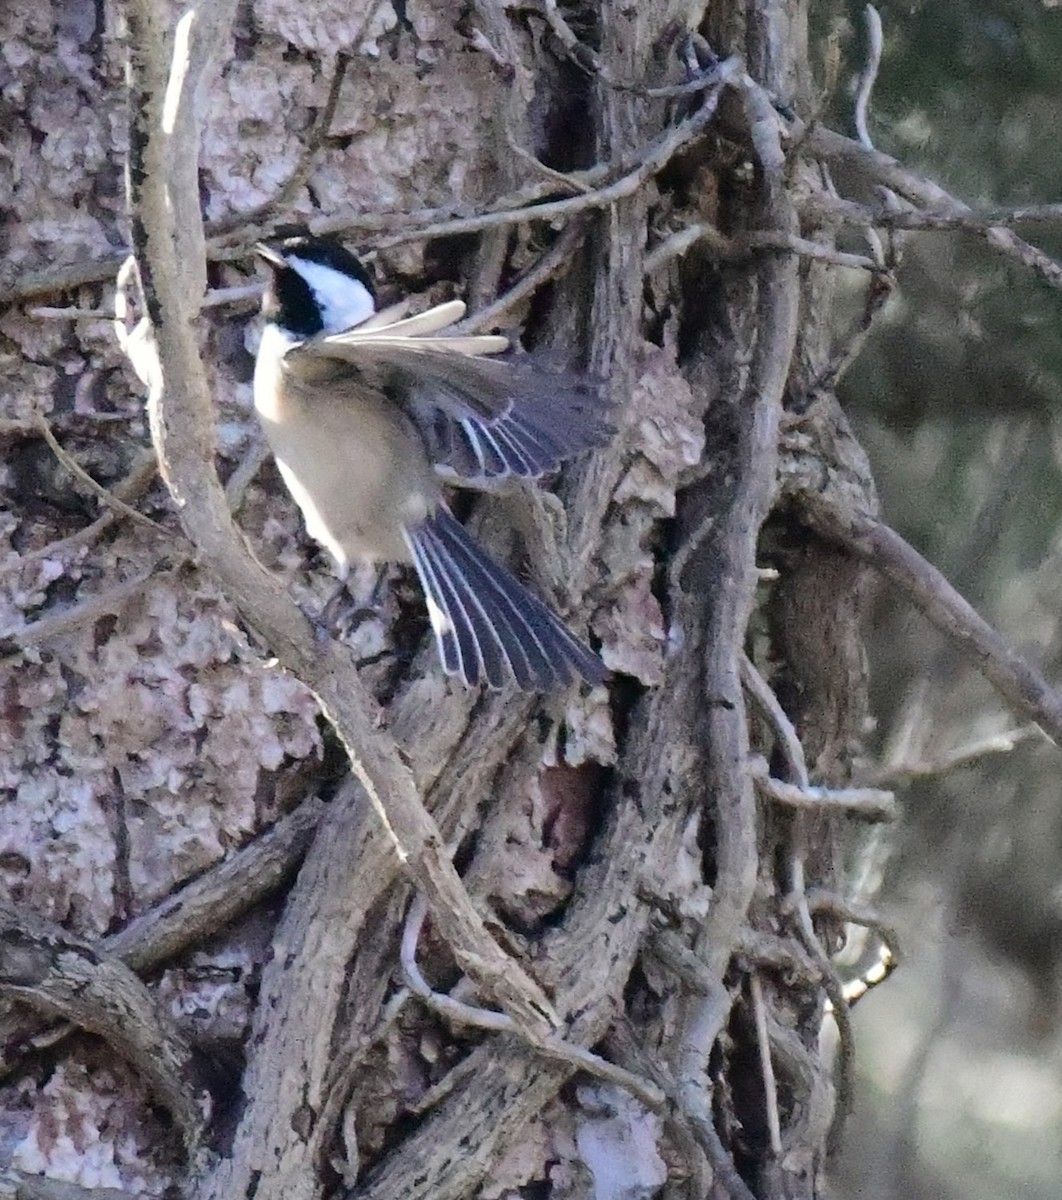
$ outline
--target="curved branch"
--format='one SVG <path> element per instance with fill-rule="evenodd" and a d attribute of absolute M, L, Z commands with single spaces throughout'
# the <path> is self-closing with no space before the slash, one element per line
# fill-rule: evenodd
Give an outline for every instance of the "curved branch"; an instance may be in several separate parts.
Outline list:
<path fill-rule="evenodd" d="M 888 525 L 864 513 L 844 510 L 825 493 L 807 493 L 803 498 L 806 515 L 817 532 L 840 545 L 881 572 L 941 631 L 1017 711 L 1032 719 L 1054 743 L 1062 748 L 1062 694 L 1005 642 L 1002 636 L 953 588 L 944 575 Z"/>

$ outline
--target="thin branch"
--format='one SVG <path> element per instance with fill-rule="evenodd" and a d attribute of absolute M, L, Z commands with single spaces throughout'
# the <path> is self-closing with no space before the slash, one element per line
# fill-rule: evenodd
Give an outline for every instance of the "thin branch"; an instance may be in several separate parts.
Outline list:
<path fill-rule="evenodd" d="M 4 1172 L 1 1182 L 5 1185 L 10 1181 L 17 1181 L 13 1195 L 14 1200 L 148 1200 L 148 1194 L 140 1191 L 132 1192 L 123 1189 L 87 1187 L 78 1184 L 41 1175 L 34 1175 L 9 1170 Z M 7 1198 L 9 1194 L 4 1188 L 0 1194 Z"/>
<path fill-rule="evenodd" d="M 503 315 L 532 295 L 543 285 L 562 273 L 569 266 L 586 234 L 586 228 L 576 222 L 565 229 L 552 248 L 505 292 L 492 303 L 478 310 L 453 327 L 455 332 L 471 332 L 493 327 Z"/>
<path fill-rule="evenodd" d="M 448 995 L 434 991 L 424 978 L 416 961 L 416 946 L 427 912 L 427 905 L 419 893 L 414 897 L 404 926 L 401 947 L 401 964 L 406 984 L 410 991 L 438 1014 L 459 1024 L 497 1033 L 507 1033 L 521 1038 L 535 1051 L 630 1092 L 652 1111 L 662 1111 L 665 1099 L 663 1093 L 649 1081 L 610 1062 L 582 1047 L 572 1044 L 555 1034 L 542 1038 L 531 1036 L 507 1014 L 467 1004 Z"/>
<path fill-rule="evenodd" d="M 802 201 L 802 210 L 811 217 L 822 216 L 841 220 L 847 224 L 860 227 L 873 226 L 898 230 L 927 231 L 963 231 L 983 233 L 992 228 L 1006 228 L 1026 224 L 1043 224 L 1052 225 L 1062 222 L 1062 203 L 1056 202 L 960 211 L 950 207 L 892 210 L 818 193 Z"/>
<path fill-rule="evenodd" d="M 226 481 L 225 490 L 230 509 L 234 514 L 239 512 L 248 488 L 269 456 L 268 445 L 259 431 L 235 469 Z"/>
<path fill-rule="evenodd" d="M 810 990 L 817 990 L 821 984 L 822 974 L 818 959 L 806 953 L 801 943 L 774 933 L 748 930 L 738 946 L 738 951 L 751 967 L 783 972 L 791 979 L 796 980 Z"/>
<path fill-rule="evenodd" d="M 803 130 L 803 146 L 809 154 L 832 162 L 841 163 L 902 197 L 919 209 L 946 213 L 959 218 L 974 217 L 974 210 L 948 193 L 938 185 L 903 167 L 897 160 L 820 126 Z M 1029 269 L 1054 288 L 1062 290 L 1062 265 L 1003 226 L 978 224 L 977 230 L 993 248 Z M 799 126 L 794 125 L 794 137 L 800 138 Z"/>
<path fill-rule="evenodd" d="M 59 612 L 42 617 L 8 634 L 5 640 L 22 650 L 29 646 L 44 643 L 104 617 L 118 614 L 130 598 L 141 593 L 153 579 L 173 568 L 169 562 L 161 562 L 129 579 L 108 589 L 100 595 L 89 598 Z"/>
<path fill-rule="evenodd" d="M 5 438 L 33 436 L 37 434 L 37 426 L 34 417 L 9 417 L 0 419 L 0 436 Z"/>
<path fill-rule="evenodd" d="M 142 975 L 201 943 L 242 916 L 286 881 L 303 857 L 326 805 L 313 797 L 229 857 L 203 873 L 102 941 L 102 948 Z M 0 1079 L 19 1062 L 18 1047 L 44 1048 L 52 1046 L 70 1033 L 70 1026 L 53 1027 L 42 1033 L 41 1023 L 29 1023 L 21 1015 L 0 1017 L 0 1045 L 6 1048 L 0 1063 Z"/>
<path fill-rule="evenodd" d="M 310 796 L 288 815 L 218 863 L 103 940 L 106 948 L 140 973 L 152 970 L 228 926 L 281 886 L 290 876 L 306 852 L 309 842 L 328 807 L 321 800 Z"/>
<path fill-rule="evenodd" d="M 876 913 L 828 890 L 812 889 L 808 895 L 809 909 L 815 913 L 825 912 L 834 917 L 873 933 L 878 941 L 876 960 L 871 968 L 863 970 L 857 978 L 845 984 L 843 989 L 846 1002 L 850 1007 L 888 977 L 901 961 L 900 943 L 896 931 Z"/>
<path fill-rule="evenodd" d="M 875 274 L 884 272 L 886 268 L 869 257 L 837 250 L 832 247 L 786 232 L 765 230 L 753 231 L 729 237 L 708 222 L 702 222 L 688 226 L 656 245 L 646 257 L 644 266 L 646 274 L 651 274 L 675 258 L 683 255 L 695 244 L 703 244 L 710 256 L 727 261 L 741 261 L 758 252 L 773 251 L 792 254 L 844 267 L 865 270 Z"/>
<path fill-rule="evenodd" d="M 805 881 L 804 853 L 795 850 L 790 857 L 790 904 L 796 916 L 795 931 L 806 951 L 815 960 L 821 974 L 821 986 L 828 1000 L 827 1010 L 832 1018 L 838 1035 L 838 1051 L 835 1065 L 836 1083 L 836 1099 L 826 1141 L 828 1154 L 832 1154 L 839 1148 L 853 1101 L 856 1051 L 850 1008 L 841 979 L 830 960 L 815 931 Z"/>
<path fill-rule="evenodd" d="M 888 248 L 880 247 L 880 239 L 875 239 L 883 253 L 882 271 L 869 280 L 865 296 L 863 310 L 855 327 L 842 342 L 822 371 L 801 397 L 794 397 L 790 405 L 790 412 L 801 413 L 818 394 L 833 392 L 842 378 L 861 353 L 878 321 L 896 290 L 900 251 L 899 235 L 895 234 L 888 239 Z"/>
<path fill-rule="evenodd" d="M 842 510 L 824 493 L 803 495 L 807 517 L 819 533 L 877 569 L 913 603 L 933 625 L 950 639 L 962 656 L 981 672 L 1012 707 L 1037 723 L 1054 744 L 1062 747 L 1062 695 L 1000 636 L 949 583 L 943 574 L 886 524 L 867 514 Z"/>
<path fill-rule="evenodd" d="M 26 309 L 27 315 L 35 319 L 60 321 L 77 320 L 113 320 L 114 313 L 101 309 L 83 309 L 71 306 L 60 307 L 48 306 L 37 306 Z"/>
<path fill-rule="evenodd" d="M 120 519 L 116 511 L 108 509 L 92 523 L 73 534 L 35 550 L 29 551 L 0 565 L 0 579 L 16 570 L 21 570 L 31 563 L 51 558 L 60 558 L 71 552 L 91 544 Z M 116 498 L 127 502 L 143 494 L 156 477 L 157 469 L 157 460 L 154 453 L 148 452 L 137 459 L 127 476 L 112 489 Z M 37 430 L 34 422 L 31 429 Z"/>
<path fill-rule="evenodd" d="M 741 68 L 740 59 L 731 58 L 719 65 L 715 92 L 706 96 L 701 108 L 648 146 L 635 165 L 614 182 L 571 197 L 521 207 L 505 208 L 466 218 L 446 219 L 418 228 L 386 235 L 376 240 L 375 245 L 379 249 L 446 236 L 471 233 L 497 227 L 535 221 L 565 219 L 577 214 L 608 206 L 637 192 L 656 175 L 687 145 L 700 134 L 715 115 L 724 86 L 736 77 Z M 344 218 L 320 223 L 323 231 L 341 232 L 344 227 Z"/>
<path fill-rule="evenodd" d="M 332 1144 L 341 1121 L 343 1110 L 349 1099 L 361 1070 L 372 1051 L 382 1043 L 403 1011 L 411 996 L 409 989 L 402 988 L 389 999 L 371 1033 L 353 1043 L 348 1042 L 338 1048 L 332 1073 L 325 1084 L 326 1098 L 316 1124 L 315 1134 L 322 1151 Z"/>
<path fill-rule="evenodd" d="M 264 288 L 264 283 L 260 280 L 249 284 L 220 288 L 211 289 L 205 294 L 200 307 L 206 309 L 225 306 L 240 306 L 250 303 L 257 303 L 261 298 Z"/>
<path fill-rule="evenodd" d="M 738 1172 L 733 1160 L 712 1124 L 701 1116 L 688 1117 L 678 1099 L 678 1087 L 673 1077 L 639 1041 L 628 1020 L 620 1019 L 613 1023 L 605 1044 L 618 1059 L 627 1063 L 641 1074 L 652 1079 L 668 1097 L 669 1109 L 664 1115 L 670 1127 L 669 1131 L 680 1147 L 684 1144 L 694 1186 L 692 1195 L 696 1197 L 715 1195 L 720 1187 L 734 1200 L 756 1200 Z M 711 1186 L 706 1178 L 705 1163 L 711 1168 L 712 1177 Z"/>
<path fill-rule="evenodd" d="M 765 1002 L 762 982 L 758 974 L 753 973 L 750 978 L 750 993 L 759 1053 L 771 1153 L 776 1161 L 782 1156 L 781 1132 L 776 1082 L 767 1027 Z"/>
<path fill-rule="evenodd" d="M 192 1053 L 170 1018 L 159 1010 L 147 988 L 124 963 L 27 908 L 0 900 L 0 995 L 28 1004 L 49 1018 L 61 1017 L 101 1037 L 141 1075 L 175 1118 L 189 1153 L 194 1153 L 204 1125 L 204 1114 L 192 1081 Z"/>
<path fill-rule="evenodd" d="M 779 702 L 773 690 L 747 655 L 742 653 L 740 663 L 742 685 L 774 732 L 777 750 L 783 755 L 785 769 L 791 781 L 802 787 L 808 787 L 809 776 L 803 747 L 795 728 Z"/>
<path fill-rule="evenodd" d="M 514 1032 L 514 1023 L 507 1014 L 470 1005 L 433 990 L 424 978 L 416 961 L 416 948 L 427 912 L 427 906 L 419 892 L 412 901 L 403 930 L 400 958 L 404 978 L 409 991 L 442 1016 L 457 1023 L 495 1032 Z"/>
<path fill-rule="evenodd" d="M 803 787 L 773 778 L 767 772 L 766 763 L 761 763 L 761 769 L 755 772 L 755 780 L 758 789 L 764 797 L 791 808 L 815 811 L 842 811 L 852 817 L 871 823 L 893 822 L 898 815 L 895 797 L 892 792 L 870 787 L 829 788 L 811 785 Z"/>
<path fill-rule="evenodd" d="M 870 100 L 880 67 L 883 48 L 883 34 L 881 18 L 876 8 L 871 4 L 867 4 L 864 9 L 865 25 L 868 44 L 867 54 L 857 90 L 854 109 L 854 122 L 858 138 L 863 146 L 872 151 L 874 146 L 868 130 L 867 119 Z"/>
<path fill-rule="evenodd" d="M 202 309 L 227 306 L 240 306 L 259 301 L 265 286 L 260 280 L 246 285 L 209 289 L 200 305 Z M 70 306 L 63 307 L 35 306 L 26 309 L 27 315 L 36 319 L 60 321 L 105 320 L 112 322 L 116 319 L 115 311 L 103 309 L 87 309 Z"/>
<path fill-rule="evenodd" d="M 688 594 L 711 593 L 700 615 L 705 624 L 698 662 L 705 691 L 702 739 L 707 771 L 703 786 L 712 799 L 715 846 L 715 877 L 712 903 L 693 946 L 706 971 L 706 991 L 685 1001 L 675 1039 L 675 1098 L 723 1185 L 734 1196 L 751 1196 L 714 1126 L 709 1058 L 734 1002 L 726 978 L 756 890 L 759 864 L 754 787 L 746 769 L 750 737 L 738 666 L 757 584 L 755 553 L 757 535 L 771 505 L 777 476 L 778 434 L 783 398 L 796 340 L 799 293 L 798 262 L 791 253 L 758 262 L 754 285 L 750 279 L 749 301 L 754 304 L 741 392 L 730 401 L 734 409 L 725 498 L 716 495 L 717 480 L 703 478 L 683 496 L 679 517 L 683 540 L 682 566 L 673 563 L 670 576 L 678 609 L 689 605 Z M 743 75 L 733 80 L 743 93 L 745 130 L 760 166 L 757 205 L 759 223 L 795 235 L 798 227 L 784 177 L 785 160 L 780 141 L 780 122 L 766 92 Z M 776 62 L 755 64 L 770 86 L 785 57 L 780 54 Z"/>
<path fill-rule="evenodd" d="M 115 513 L 156 534 L 172 540 L 173 533 L 133 508 L 122 499 L 97 482 L 59 443 L 43 413 L 37 412 L 34 419 L 36 428 L 62 466 L 91 492 L 103 504 Z"/>
<path fill-rule="evenodd" d="M 343 83 L 351 58 L 349 53 L 341 51 L 336 56 L 335 66 L 326 100 L 303 147 L 297 164 L 288 178 L 271 198 L 256 208 L 242 213 L 234 213 L 212 224 L 208 232 L 213 236 L 240 229 L 261 222 L 272 212 L 285 207 L 294 199 L 311 175 L 318 155 L 329 135 L 338 105 Z M 378 0 L 363 21 L 361 28 L 350 43 L 356 46 L 384 0 Z"/>
<path fill-rule="evenodd" d="M 990 755 L 1010 753 L 1020 745 L 1045 738 L 1043 731 L 1038 725 L 1027 725 L 972 740 L 932 758 L 886 763 L 859 771 L 860 782 L 869 787 L 908 784 L 916 780 L 939 776 L 972 764 Z"/>
<path fill-rule="evenodd" d="M 560 171 L 550 167 L 516 141 L 511 131 L 506 129 L 507 143 L 511 151 L 515 154 L 545 180 L 565 188 L 573 194 L 584 194 L 592 190 L 592 185 L 583 177 L 577 174 Z"/>
<path fill-rule="evenodd" d="M 843 985 L 815 931 L 805 883 L 804 850 L 801 841 L 805 830 L 798 813 L 793 846 L 789 855 L 790 903 L 796 915 L 796 933 L 819 969 L 821 985 L 830 1002 L 830 1011 L 838 1032 L 839 1048 L 837 1063 L 837 1099 L 826 1143 L 832 1147 L 838 1146 L 852 1101 L 855 1054 L 854 1034 Z M 771 689 L 747 656 L 742 656 L 742 681 L 762 713 L 774 728 L 777 745 L 784 756 L 786 768 L 796 792 L 807 793 L 811 790 L 805 756 L 794 727 Z"/>
<path fill-rule="evenodd" d="M 404 213 L 370 213 L 348 214 L 311 222 L 312 231 L 319 234 L 380 234 L 375 243 L 377 249 L 534 221 L 564 219 L 582 212 L 607 206 L 637 191 L 705 128 L 714 115 L 722 87 L 736 77 L 742 65 L 736 57 L 720 63 L 710 85 L 715 91 L 698 111 L 645 148 L 613 183 L 597 187 L 593 186 L 613 172 L 613 167 L 606 163 L 574 177 L 592 189 L 578 196 L 537 204 L 534 199 L 545 191 L 542 183 L 498 202 L 489 212 L 461 217 L 449 209 Z M 0 306 L 73 289 L 85 284 L 102 282 L 115 276 L 128 255 L 118 253 L 100 260 L 23 274 L 16 283 L 0 291 Z M 246 256 L 243 248 L 212 247 L 210 261 L 226 261 Z M 206 226 L 208 236 L 222 236 L 230 232 L 226 219 Z M 241 215 L 239 228 L 244 229 L 248 221 Z"/>
<path fill-rule="evenodd" d="M 365 236 L 378 235 L 378 247 L 382 248 L 509 223 L 562 218 L 578 210 L 534 203 L 547 189 L 543 183 L 497 201 L 488 212 L 462 217 L 451 208 L 406 212 L 348 214 L 310 222 L 314 232 Z M 812 218 L 833 217 L 858 226 L 918 230 L 966 230 L 981 234 L 1022 224 L 1054 224 L 1062 222 L 1062 202 L 973 210 L 936 188 L 935 198 L 916 210 L 893 211 L 817 194 L 803 201 L 800 208 Z M 112 279 L 127 256 L 125 251 L 94 260 L 26 272 L 8 287 L 0 288 L 0 307 L 39 297 L 63 293 Z M 795 141 L 805 136 L 811 150 L 826 159 L 851 161 L 857 151 L 866 151 L 859 143 L 818 127 L 809 132 L 797 123 L 791 132 Z M 597 198 L 585 207 L 602 207 L 616 197 L 592 191 L 592 186 L 611 172 L 610 164 L 602 164 L 591 170 L 563 176 L 565 184 Z M 715 74 L 673 88 L 647 89 L 645 95 L 680 95 L 717 88 L 721 78 Z M 206 226 L 207 237 L 223 236 L 239 230 L 256 237 L 245 213 L 237 220 L 227 217 Z M 210 262 L 225 262 L 244 257 L 246 250 L 225 245 L 209 246 Z M 217 304 L 243 300 L 242 288 L 218 289 Z M 913 187 L 935 188 L 911 173 L 905 172 Z M 202 306 L 209 307 L 212 303 L 209 292 Z M 883 155 L 883 159 L 900 170 L 897 163 Z M 511 222 L 505 221 L 505 213 L 514 214 Z M 866 174 L 867 164 L 857 161 Z"/>
<path fill-rule="evenodd" d="M 611 72 L 606 69 L 598 53 L 579 39 L 559 10 L 558 0 L 543 0 L 543 13 L 551 31 L 561 44 L 570 60 L 584 71 L 597 77 L 607 84 L 612 82 Z"/>

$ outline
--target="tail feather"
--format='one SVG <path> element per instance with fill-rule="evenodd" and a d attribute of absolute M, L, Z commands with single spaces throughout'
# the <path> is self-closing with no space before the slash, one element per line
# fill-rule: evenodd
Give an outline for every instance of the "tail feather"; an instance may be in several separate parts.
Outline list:
<path fill-rule="evenodd" d="M 490 686 L 500 686 L 511 676 L 523 689 L 546 688 L 568 681 L 567 671 L 558 678 L 548 649 L 505 592 L 501 592 L 492 584 L 490 571 L 482 565 L 482 551 L 469 555 L 462 552 L 463 546 L 446 545 L 454 540 L 440 537 L 438 529 L 421 529 L 419 540 L 439 575 L 444 577 L 443 589 L 449 594 L 464 599 L 448 606 L 449 619 L 459 625 L 458 640 L 463 636 L 476 646 L 476 654 L 464 656 L 465 669 L 460 672 L 468 684 L 479 682 L 478 662 L 489 663 L 500 649 L 507 669 L 496 674 L 488 669 L 483 672 Z M 443 632 L 436 627 L 437 637 Z"/>
<path fill-rule="evenodd" d="M 455 526 L 462 531 L 462 540 L 448 547 L 448 557 L 455 573 L 481 604 L 486 623 L 482 628 L 483 640 L 501 643 L 517 684 L 525 690 L 546 689 L 569 682 L 570 676 L 567 670 L 558 671 L 557 662 L 562 660 L 553 646 L 558 619 L 507 572 L 503 585 L 511 581 L 512 586 L 499 586 L 496 576 L 504 570 L 487 557 L 455 521 Z"/>
<path fill-rule="evenodd" d="M 432 624 L 438 640 L 445 667 L 453 674 L 459 674 L 469 682 L 477 682 L 483 676 L 491 687 L 502 687 L 508 673 L 517 674 L 502 643 L 481 636 L 482 629 L 491 627 L 491 615 L 462 576 L 454 572 L 450 563 L 433 537 L 418 538 L 418 549 L 440 599 L 444 618 L 440 622 L 432 612 Z M 431 588 L 421 571 L 431 613 Z"/>
<path fill-rule="evenodd" d="M 425 593 L 431 622 L 445 671 L 449 674 L 460 674 L 464 677 L 477 669 L 478 657 L 474 643 L 468 639 L 468 622 L 461 620 L 453 591 L 445 577 L 440 574 L 432 557 L 420 541 L 409 540 L 413 559 Z"/>
<path fill-rule="evenodd" d="M 426 597 L 441 658 L 446 672 L 459 675 L 471 686 L 483 680 L 496 689 L 511 678 L 522 690 L 546 690 L 569 683 L 575 673 L 592 683 L 602 682 L 608 674 L 599 658 L 570 633 L 555 613 L 528 591 L 508 570 L 491 560 L 446 508 L 442 508 L 406 536 Z"/>

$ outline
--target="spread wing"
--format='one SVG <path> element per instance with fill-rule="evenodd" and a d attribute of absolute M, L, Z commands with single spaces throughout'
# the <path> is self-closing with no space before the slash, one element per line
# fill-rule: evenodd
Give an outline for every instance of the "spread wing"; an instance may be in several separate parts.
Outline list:
<path fill-rule="evenodd" d="M 382 391 L 402 405 L 420 430 L 430 457 L 440 472 L 475 481 L 495 480 L 511 474 L 531 478 L 556 468 L 563 460 L 607 440 L 612 433 L 600 391 L 588 381 L 553 371 L 532 357 L 499 359 L 494 356 L 510 348 L 507 338 L 493 335 L 434 336 L 464 316 L 464 305 L 456 300 L 411 317 L 383 323 L 373 319 L 344 333 L 314 338 L 289 352 L 288 358 L 306 355 L 340 361 L 363 378 L 366 385 Z"/>

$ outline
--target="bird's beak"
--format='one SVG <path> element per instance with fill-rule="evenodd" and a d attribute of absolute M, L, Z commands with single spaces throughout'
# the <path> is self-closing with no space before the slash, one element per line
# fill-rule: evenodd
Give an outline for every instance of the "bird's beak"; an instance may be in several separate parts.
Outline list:
<path fill-rule="evenodd" d="M 278 269 L 286 267 L 287 264 L 285 259 L 281 253 L 272 247 L 265 243 L 257 243 L 254 247 L 254 253 L 268 264 L 271 268 Z"/>

